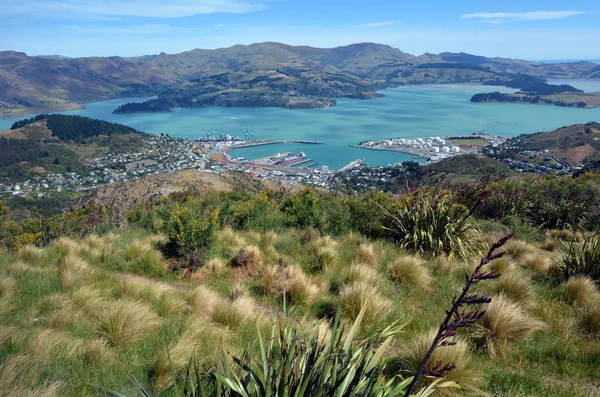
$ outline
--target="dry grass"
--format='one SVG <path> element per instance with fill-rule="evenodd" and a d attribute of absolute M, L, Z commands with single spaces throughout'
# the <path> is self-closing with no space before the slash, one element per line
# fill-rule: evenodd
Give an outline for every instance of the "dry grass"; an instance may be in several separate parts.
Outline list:
<path fill-rule="evenodd" d="M 145 271 L 161 274 L 165 274 L 168 269 L 164 263 L 164 259 L 160 251 L 154 249 L 150 243 L 146 241 L 138 241 L 133 242 L 126 247 L 125 252 L 125 259 L 134 263 L 139 266 Z"/>
<path fill-rule="evenodd" d="M 330 268 L 334 266 L 336 260 L 337 254 L 335 250 L 330 247 L 322 247 L 317 249 L 316 256 L 318 263 L 318 268 L 321 270 L 325 270 Z"/>
<path fill-rule="evenodd" d="M 161 316 L 169 317 L 180 314 L 185 314 L 190 313 L 192 309 L 190 305 L 181 297 L 177 295 L 172 293 L 168 293 L 163 295 L 157 302 L 158 306 L 158 311 Z"/>
<path fill-rule="evenodd" d="M 587 277 L 577 276 L 569 279 L 565 285 L 565 295 L 572 301 L 581 305 L 592 305 L 595 303 L 600 302 L 600 290 L 593 280 Z"/>
<path fill-rule="evenodd" d="M 288 266 L 286 269 L 285 284 L 286 299 L 292 304 L 304 304 L 309 303 L 316 298 L 319 292 L 319 288 L 302 270 L 302 269 L 296 266 Z"/>
<path fill-rule="evenodd" d="M 388 274 L 391 279 L 396 282 L 412 286 L 427 287 L 431 285 L 432 280 L 422 260 L 418 256 L 405 255 L 394 260 L 388 267 Z"/>
<path fill-rule="evenodd" d="M 76 255 L 80 250 L 79 244 L 72 240 L 67 238 L 62 237 L 55 241 L 53 245 L 53 249 L 62 257 L 70 255 Z"/>
<path fill-rule="evenodd" d="M 240 249 L 245 245 L 246 245 L 246 241 L 241 237 L 236 232 L 229 228 L 225 228 L 219 232 L 219 241 L 226 246 L 232 248 L 236 251 Z"/>
<path fill-rule="evenodd" d="M 535 297 L 534 287 L 530 278 L 515 271 L 503 273 L 498 279 L 492 282 L 492 290 L 499 294 L 503 294 L 511 299 L 516 303 L 526 306 L 530 306 L 534 303 Z"/>
<path fill-rule="evenodd" d="M 382 319 L 390 312 L 392 306 L 391 302 L 382 296 L 379 292 L 376 286 L 363 282 L 358 282 L 351 285 L 344 286 L 340 291 L 339 298 L 343 310 L 352 320 L 356 318 L 364 306 L 366 306 L 364 317 L 364 321 L 367 322 Z"/>
<path fill-rule="evenodd" d="M 74 357 L 82 353 L 83 341 L 72 337 L 66 332 L 50 329 L 44 329 L 31 339 L 29 345 L 29 352 L 36 357 L 46 359 L 53 357 L 59 354 L 63 356 Z"/>
<path fill-rule="evenodd" d="M 327 235 L 318 238 L 314 240 L 312 244 L 313 244 L 315 248 L 324 248 L 328 249 L 336 251 L 335 250 L 337 249 L 338 243 L 331 237 Z"/>
<path fill-rule="evenodd" d="M 507 256 L 503 256 L 503 257 L 496 259 L 492 261 L 487 265 L 487 269 L 497 274 L 502 274 L 513 271 L 516 266 L 515 262 L 511 258 Z"/>
<path fill-rule="evenodd" d="M 88 321 L 84 313 L 72 304 L 73 303 L 68 302 L 59 310 L 52 314 L 49 319 L 47 324 L 50 328 L 65 329 L 72 326 L 76 324 L 81 325 L 88 323 Z"/>
<path fill-rule="evenodd" d="M 19 248 L 16 254 L 17 259 L 26 263 L 33 265 L 40 266 L 44 266 L 48 264 L 45 260 L 45 254 L 42 249 L 32 245 L 26 245 L 20 248 Z"/>
<path fill-rule="evenodd" d="M 218 272 L 226 268 L 227 266 L 225 262 L 222 259 L 218 258 L 212 258 L 205 264 L 204 269 L 211 272 Z"/>
<path fill-rule="evenodd" d="M 484 347 L 490 355 L 495 355 L 501 352 L 508 343 L 526 338 L 530 334 L 534 331 L 545 328 L 545 324 L 542 322 L 529 316 L 522 308 L 519 304 L 515 303 L 509 298 L 503 295 L 497 295 L 492 298 L 492 302 L 485 307 L 486 312 L 479 322 L 479 328 L 476 334 L 475 338 L 478 345 Z"/>
<path fill-rule="evenodd" d="M 66 289 L 73 287 L 75 283 L 93 276 L 93 271 L 84 260 L 74 255 L 70 254 L 61 259 L 58 269 L 59 269 L 59 277 L 62 287 Z"/>
<path fill-rule="evenodd" d="M 217 323 L 233 329 L 239 328 L 243 323 L 253 317 L 259 317 L 257 314 L 257 307 L 254 301 L 249 297 L 243 295 L 231 300 L 221 300 L 216 303 L 212 315 L 212 320 Z"/>
<path fill-rule="evenodd" d="M 440 360 L 443 364 L 452 363 L 456 366 L 444 379 L 444 380 L 457 382 L 461 387 L 459 390 L 450 388 L 446 389 L 439 389 L 434 395 L 464 395 L 465 391 L 468 395 L 484 395 L 479 389 L 479 385 L 482 380 L 481 374 L 470 366 L 470 351 L 468 343 L 464 340 L 457 337 L 454 338 L 455 345 L 437 348 L 434 352 L 429 361 L 429 365 L 433 368 Z M 398 358 L 393 360 L 395 364 L 404 376 L 410 376 L 414 375 L 427 352 L 438 330 L 432 330 L 418 335 L 411 342 L 401 348 Z M 423 382 L 426 384 L 430 383 L 433 379 L 429 378 L 423 378 Z"/>
<path fill-rule="evenodd" d="M 583 315 L 583 325 L 585 330 L 590 333 L 596 336 L 600 336 L 600 302 L 596 302 L 596 303 L 585 308 Z"/>
<path fill-rule="evenodd" d="M 171 385 L 173 373 L 178 374 L 184 370 L 192 357 L 198 358 L 200 366 L 210 366 L 211 363 L 205 362 L 215 356 L 215 346 L 223 346 L 223 341 L 231 337 L 231 333 L 226 329 L 208 321 L 195 318 L 197 319 L 190 319 L 186 324 L 183 332 L 179 339 L 168 347 L 168 351 L 161 355 L 157 362 L 156 366 L 157 378 L 155 386 L 160 390 Z"/>
<path fill-rule="evenodd" d="M 520 262 L 523 267 L 542 273 L 548 273 L 551 265 L 551 260 L 547 255 L 540 251 L 537 252 L 526 254 Z"/>
<path fill-rule="evenodd" d="M 189 304 L 192 308 L 192 312 L 197 315 L 202 316 L 210 316 L 214 312 L 215 306 L 224 299 L 221 296 L 215 292 L 203 286 L 198 286 L 200 287 L 195 288 L 191 295 L 189 300 Z"/>
<path fill-rule="evenodd" d="M 278 239 L 278 235 L 273 231 L 269 231 L 264 234 L 261 237 L 260 241 L 262 245 L 267 246 L 273 245 L 277 240 Z"/>
<path fill-rule="evenodd" d="M 526 255 L 534 253 L 537 251 L 537 248 L 530 244 L 526 242 L 519 240 L 511 240 L 505 244 L 504 247 L 505 252 L 509 255 L 515 260 L 518 261 L 526 256 Z"/>
<path fill-rule="evenodd" d="M 281 271 L 281 267 L 275 266 L 263 265 L 258 271 L 258 280 L 260 286 L 265 294 L 273 294 L 280 290 L 283 282 L 282 277 Z"/>
<path fill-rule="evenodd" d="M 374 245 L 369 243 L 370 244 L 360 244 L 357 251 L 356 256 L 357 260 L 364 263 L 374 266 L 377 264 L 377 256 L 375 250 Z"/>
<path fill-rule="evenodd" d="M 21 397 L 57 397 L 63 386 L 62 382 L 49 382 L 40 380 L 40 372 L 41 362 L 26 355 L 18 355 L 10 358 L 0 365 L 0 396 Z"/>
<path fill-rule="evenodd" d="M 100 291 L 89 286 L 85 286 L 73 292 L 71 300 L 74 306 L 82 311 L 86 314 L 91 316 L 98 312 L 105 306 L 106 302 L 102 296 Z"/>
<path fill-rule="evenodd" d="M 15 337 L 19 331 L 18 329 L 19 328 L 2 325 L 0 325 L 0 349 L 5 343 L 13 341 Z"/>
<path fill-rule="evenodd" d="M 1 279 L 0 282 L 0 315 L 9 312 L 13 307 L 11 304 L 11 300 L 14 294 L 15 289 L 16 285 L 16 280 L 9 276 Z"/>
<path fill-rule="evenodd" d="M 98 332 L 109 341 L 112 345 L 119 346 L 130 342 L 134 342 L 139 340 L 158 328 L 161 324 L 160 318 L 146 305 L 138 301 L 121 300 L 108 303 L 106 308 L 100 311 L 97 316 L 98 326 Z"/>
<path fill-rule="evenodd" d="M 361 281 L 366 283 L 375 285 L 379 283 L 381 277 L 377 271 L 367 265 L 359 263 L 355 263 L 343 271 L 344 280 L 348 284 L 353 284 Z"/>
<path fill-rule="evenodd" d="M 106 359 L 111 357 L 111 353 L 109 348 L 105 340 L 101 339 L 93 339 L 88 341 L 83 348 L 82 359 L 88 364 L 92 366 L 97 366 L 101 365 Z"/>
<path fill-rule="evenodd" d="M 453 262 L 448 259 L 446 255 L 437 255 L 434 259 L 432 263 L 433 269 L 436 274 L 443 275 L 447 275 L 451 274 L 455 266 L 454 266 Z"/>

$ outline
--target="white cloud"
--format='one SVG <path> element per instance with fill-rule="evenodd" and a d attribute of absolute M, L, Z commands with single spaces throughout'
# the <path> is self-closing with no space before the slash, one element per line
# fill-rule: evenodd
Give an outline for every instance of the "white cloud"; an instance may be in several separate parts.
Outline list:
<path fill-rule="evenodd" d="M 394 20 L 388 20 L 390 21 L 385 21 L 372 23 L 368 23 L 361 25 L 362 27 L 367 28 L 374 28 L 390 26 L 394 24 L 395 24 L 396 21 Z"/>
<path fill-rule="evenodd" d="M 213 27 L 217 28 L 223 28 L 226 26 L 223 24 L 218 24 Z"/>
<path fill-rule="evenodd" d="M 478 19 L 482 22 L 491 23 L 502 23 L 511 22 L 528 21 L 543 20 L 558 19 L 583 14 L 581 11 L 535 11 L 531 12 L 516 13 L 512 12 L 494 12 L 496 13 L 484 12 L 465 14 L 461 15 L 461 18 L 466 19 Z"/>
<path fill-rule="evenodd" d="M 60 29 L 76 31 L 80 33 L 83 32 L 91 34 L 114 35 L 148 35 L 173 33 L 179 30 L 177 29 L 165 24 L 150 24 L 126 26 L 110 27 L 86 26 L 82 26 L 73 24 L 72 26 L 60 26 Z"/>
<path fill-rule="evenodd" d="M 226 13 L 239 14 L 260 11 L 266 7 L 264 0 L 172 0 L 168 1 L 160 0 L 108 0 L 102 1 L 92 0 L 66 1 L 48 0 L 0 0 L 0 15 L 16 15 L 23 14 L 46 15 L 53 12 L 59 15 L 98 16 L 125 16 L 163 18 L 176 18 L 202 14 Z"/>

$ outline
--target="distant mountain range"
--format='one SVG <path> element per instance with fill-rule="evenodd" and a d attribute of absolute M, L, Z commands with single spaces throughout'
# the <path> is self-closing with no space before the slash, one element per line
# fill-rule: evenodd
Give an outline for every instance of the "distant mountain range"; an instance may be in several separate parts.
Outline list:
<path fill-rule="evenodd" d="M 159 95 L 159 100 L 149 105 L 147 109 L 136 109 L 132 111 L 165 111 L 174 106 L 192 107 L 209 105 L 226 106 L 265 106 L 310 107 L 332 106 L 338 97 L 370 98 L 377 89 L 407 84 L 440 83 L 484 83 L 490 81 L 509 81 L 518 76 L 525 75 L 541 78 L 600 78 L 600 65 L 592 62 L 576 62 L 552 64 L 505 58 L 490 58 L 462 53 L 424 54 L 417 57 L 386 45 L 363 43 L 329 49 L 287 45 L 279 43 L 260 43 L 213 50 L 194 50 L 172 55 L 164 54 L 129 58 L 115 57 L 66 58 L 58 56 L 32 57 L 13 51 L 0 52 L 0 117 L 15 117 L 25 114 L 78 108 L 84 103 L 116 97 Z"/>

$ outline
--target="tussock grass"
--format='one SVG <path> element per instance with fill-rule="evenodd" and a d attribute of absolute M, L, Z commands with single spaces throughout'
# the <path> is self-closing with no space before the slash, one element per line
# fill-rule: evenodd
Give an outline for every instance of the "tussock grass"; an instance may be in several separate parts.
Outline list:
<path fill-rule="evenodd" d="M 217 272 L 221 271 L 227 267 L 227 264 L 222 259 L 218 258 L 213 258 L 209 260 L 208 260 L 204 267 L 207 270 L 211 272 Z"/>
<path fill-rule="evenodd" d="M 455 267 L 454 263 L 448 259 L 446 255 L 440 254 L 437 254 L 433 260 L 432 265 L 435 274 L 443 275 L 447 275 L 451 274 Z"/>
<path fill-rule="evenodd" d="M 600 290 L 594 281 L 587 277 L 581 276 L 577 276 L 569 278 L 565 285 L 565 293 L 569 300 L 581 305 L 591 305 L 597 302 L 600 302 Z"/>
<path fill-rule="evenodd" d="M 257 307 L 252 298 L 243 295 L 231 300 L 221 300 L 216 303 L 211 317 L 214 322 L 223 325 L 232 329 L 238 328 L 252 317 L 259 318 Z"/>
<path fill-rule="evenodd" d="M 212 290 L 207 288 L 208 287 L 200 286 L 195 288 L 191 295 L 189 299 L 189 304 L 192 308 L 192 312 L 197 315 L 202 316 L 210 316 L 214 311 L 215 307 L 223 298 L 218 294 Z"/>
<path fill-rule="evenodd" d="M 14 294 L 16 285 L 16 280 L 12 277 L 8 276 L 1 279 L 0 282 L 0 315 L 9 312 L 13 307 L 11 304 L 11 300 Z"/>
<path fill-rule="evenodd" d="M 381 277 L 377 271 L 371 267 L 365 264 L 359 263 L 354 263 L 343 271 L 343 278 L 346 284 L 353 284 L 361 281 L 367 283 L 375 285 L 380 282 Z"/>
<path fill-rule="evenodd" d="M 524 339 L 533 332 L 545 328 L 544 323 L 528 315 L 519 304 L 515 303 L 509 298 L 501 294 L 492 297 L 492 302 L 485 306 L 486 312 L 482 318 L 478 321 L 479 326 L 475 336 L 476 343 L 480 346 L 485 348 L 488 353 L 492 356 L 502 352 L 505 347 L 508 343 Z"/>
<path fill-rule="evenodd" d="M 57 397 L 64 385 L 60 382 L 49 382 L 45 380 L 40 380 L 41 374 L 40 368 L 42 363 L 26 355 L 17 355 L 12 357 L 0 365 L 0 396 L 23 397 Z"/>
<path fill-rule="evenodd" d="M 443 379 L 449 381 L 454 381 L 460 385 L 462 389 L 438 389 L 433 395 L 464 395 L 465 392 L 469 395 L 485 395 L 479 388 L 482 378 L 481 374 L 471 365 L 471 361 L 469 344 L 463 339 L 456 337 L 454 339 L 455 345 L 437 348 L 427 363 L 433 368 L 439 361 L 444 364 L 453 363 L 456 367 Z M 392 359 L 390 363 L 390 369 L 399 371 L 405 376 L 413 376 L 416 372 L 419 366 L 426 354 L 438 330 L 430 330 L 416 335 L 409 343 L 401 347 L 397 358 Z M 431 383 L 434 379 L 424 377 L 422 381 L 425 385 Z"/>
<path fill-rule="evenodd" d="M 536 247 L 524 241 L 512 239 L 505 244 L 504 247 L 505 252 L 509 255 L 515 260 L 518 261 L 522 259 L 529 254 L 533 254 L 537 251 Z"/>
<path fill-rule="evenodd" d="M 379 292 L 376 286 L 363 282 L 358 282 L 351 285 L 346 285 L 340 290 L 339 299 L 344 313 L 354 320 L 357 317 L 363 306 L 367 306 L 363 317 L 366 323 L 373 321 L 379 320 L 386 316 L 390 311 L 392 306 L 391 302 L 382 296 Z"/>
<path fill-rule="evenodd" d="M 100 291 L 89 286 L 84 286 L 73 292 L 71 299 L 72 302 L 75 307 L 81 309 L 85 314 L 89 315 L 93 315 L 103 308 L 105 306 L 106 302 L 102 296 Z"/>
<path fill-rule="evenodd" d="M 308 303 L 315 299 L 319 292 L 319 288 L 302 270 L 302 269 L 296 266 L 288 266 L 286 269 L 285 283 L 286 297 L 291 304 L 296 304 L 300 305 Z"/>
<path fill-rule="evenodd" d="M 119 297 L 126 298 L 140 299 L 144 301 L 158 301 L 163 298 L 166 294 L 173 293 L 174 289 L 170 285 L 158 282 L 147 281 L 145 280 L 133 278 L 125 278 L 120 281 L 118 293 Z"/>
<path fill-rule="evenodd" d="M 68 238 L 62 237 L 53 243 L 52 247 L 53 247 L 54 251 L 58 253 L 60 257 L 64 257 L 70 255 L 77 255 L 80 250 L 80 245 L 74 241 Z"/>
<path fill-rule="evenodd" d="M 317 248 L 316 255 L 317 265 L 312 267 L 320 271 L 329 269 L 334 266 L 336 260 L 337 254 L 335 250 L 330 247 L 321 247 Z"/>
<path fill-rule="evenodd" d="M 14 340 L 19 331 L 16 327 L 1 325 L 0 323 L 0 349 L 2 348 L 4 344 L 10 342 Z"/>
<path fill-rule="evenodd" d="M 585 330 L 590 333 L 596 336 L 600 336 L 600 301 L 599 301 L 585 308 L 583 314 L 583 325 Z"/>
<path fill-rule="evenodd" d="M 516 264 L 511 258 L 507 256 L 503 256 L 503 257 L 496 259 L 492 261 L 487 265 L 487 269 L 497 274 L 502 274 L 514 271 Z"/>
<path fill-rule="evenodd" d="M 377 264 L 377 255 L 373 244 L 369 243 L 364 243 L 359 245 L 356 255 L 357 260 L 364 263 L 374 266 Z"/>
<path fill-rule="evenodd" d="M 515 302 L 524 306 L 529 306 L 533 304 L 535 300 L 535 294 L 534 287 L 530 278 L 516 271 L 503 273 L 497 280 L 492 281 L 492 291 L 498 294 L 503 294 Z"/>
<path fill-rule="evenodd" d="M 97 319 L 98 323 L 97 328 L 99 333 L 109 341 L 109 343 L 115 346 L 119 346 L 129 342 L 134 342 L 141 339 L 151 332 L 157 329 L 161 324 L 160 318 L 146 305 L 138 301 L 123 300 L 122 299 L 110 303 L 98 314 Z"/>
<path fill-rule="evenodd" d="M 50 316 L 47 324 L 49 328 L 65 329 L 77 324 L 79 326 L 89 324 L 88 320 L 84 313 L 72 304 L 73 303 L 68 302 L 61 308 Z"/>
<path fill-rule="evenodd" d="M 163 295 L 156 303 L 158 308 L 158 312 L 161 316 L 168 317 L 180 314 L 185 314 L 190 313 L 192 309 L 190 305 L 181 297 L 172 293 L 168 293 Z"/>
<path fill-rule="evenodd" d="M 88 364 L 92 366 L 99 366 L 103 364 L 106 360 L 112 357 L 110 349 L 106 341 L 102 339 L 95 338 L 91 340 L 87 341 L 83 348 L 82 359 Z"/>
<path fill-rule="evenodd" d="M 45 260 L 45 253 L 42 249 L 32 245 L 26 245 L 20 248 L 19 248 L 16 254 L 17 259 L 29 264 L 37 266 L 45 266 L 49 264 Z"/>
<path fill-rule="evenodd" d="M 283 282 L 280 266 L 276 266 L 262 265 L 258 271 L 258 283 L 262 290 L 266 294 L 273 294 L 282 289 L 281 287 Z"/>
<path fill-rule="evenodd" d="M 260 244 L 264 246 L 269 246 L 274 245 L 278 238 L 278 234 L 273 231 L 268 231 L 262 235 L 260 240 Z"/>
<path fill-rule="evenodd" d="M 169 345 L 168 351 L 161 354 L 156 364 L 156 381 L 155 385 L 157 389 L 163 389 L 171 384 L 173 374 L 181 374 L 189 363 L 192 357 L 196 358 L 200 367 L 210 367 L 212 363 L 211 360 L 215 355 L 215 346 L 222 346 L 224 342 L 232 336 L 229 330 L 209 321 L 196 318 L 192 318 L 187 321 L 183 333 L 177 340 Z"/>
<path fill-rule="evenodd" d="M 76 282 L 93 276 L 93 270 L 89 266 L 87 262 L 80 258 L 71 254 L 62 258 L 58 267 L 61 286 L 66 289 L 73 287 Z"/>
<path fill-rule="evenodd" d="M 337 249 L 338 245 L 338 243 L 330 236 L 326 235 L 317 238 L 313 240 L 312 244 L 313 244 L 315 248 L 323 248 L 335 251 Z"/>
<path fill-rule="evenodd" d="M 538 252 L 526 254 L 520 262 L 523 267 L 542 273 L 548 273 L 551 265 L 551 261 L 549 257 L 540 251 Z"/>
<path fill-rule="evenodd" d="M 235 250 L 240 250 L 245 244 L 246 246 L 246 241 L 236 232 L 229 228 L 223 228 L 219 233 L 219 241 L 224 245 Z"/>
<path fill-rule="evenodd" d="M 135 265 L 141 272 L 146 273 L 159 275 L 166 274 L 167 270 L 162 254 L 158 250 L 154 249 L 150 243 L 146 241 L 138 241 L 133 242 L 126 247 L 125 252 L 125 259 L 134 263 Z"/>
<path fill-rule="evenodd" d="M 82 353 L 83 341 L 72 337 L 67 333 L 62 331 L 51 329 L 45 329 L 40 332 L 30 341 L 29 348 L 30 353 L 37 357 L 47 359 L 58 353 L 63 356 L 74 357 Z"/>
<path fill-rule="evenodd" d="M 405 255 L 394 260 L 388 267 L 388 274 L 391 279 L 396 282 L 412 286 L 427 287 L 431 285 L 432 280 L 423 262 L 419 257 L 410 255 Z"/>

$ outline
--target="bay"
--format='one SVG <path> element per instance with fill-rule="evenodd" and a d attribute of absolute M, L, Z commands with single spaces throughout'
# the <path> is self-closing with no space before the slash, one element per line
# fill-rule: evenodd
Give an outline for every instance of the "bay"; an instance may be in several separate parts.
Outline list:
<path fill-rule="evenodd" d="M 413 159 L 411 155 L 389 152 L 381 152 L 349 147 L 364 140 L 376 140 L 402 137 L 406 138 L 466 134 L 481 131 L 491 134 L 510 136 L 541 131 L 550 131 L 562 126 L 600 120 L 600 109 L 579 109 L 540 105 L 489 103 L 471 103 L 469 98 L 476 93 L 493 91 L 514 92 L 510 89 L 472 85 L 423 85 L 401 87 L 381 91 L 386 97 L 370 100 L 338 99 L 336 107 L 322 109 L 236 108 L 213 107 L 190 109 L 177 109 L 172 113 L 111 114 L 117 106 L 132 99 L 116 99 L 87 104 L 85 109 L 61 113 L 89 117 L 121 123 L 146 132 L 193 139 L 205 135 L 209 131 L 223 132 L 243 138 L 247 128 L 255 131 L 256 139 L 302 139 L 323 141 L 325 145 L 273 145 L 233 150 L 232 157 L 258 158 L 284 151 L 303 151 L 319 165 L 326 165 L 337 169 L 356 159 L 364 158 L 368 165 L 384 165 Z M 571 81 L 574 86 L 580 85 L 592 90 L 595 82 Z M 17 119 L 9 120 L 0 120 L 0 129 L 7 129 Z"/>

